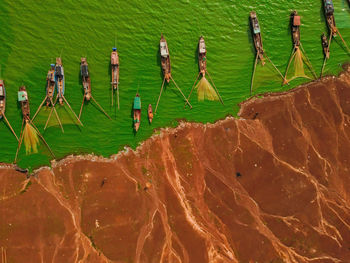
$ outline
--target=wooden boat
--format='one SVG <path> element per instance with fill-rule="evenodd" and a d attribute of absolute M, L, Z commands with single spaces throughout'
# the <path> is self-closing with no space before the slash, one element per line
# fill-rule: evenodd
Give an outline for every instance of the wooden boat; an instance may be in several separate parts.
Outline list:
<path fill-rule="evenodd" d="M 292 36 L 294 47 L 294 49 L 298 49 L 300 45 L 300 28 L 301 22 L 300 17 L 297 12 L 298 11 L 293 11 L 292 15 L 291 16 L 291 26 Z"/>
<path fill-rule="evenodd" d="M 6 92 L 4 84 L 4 81 L 2 80 L 0 80 L 0 119 L 4 118 L 3 117 L 3 114 L 5 114 L 6 106 Z"/>
<path fill-rule="evenodd" d="M 333 37 L 337 35 L 337 30 L 335 21 L 334 16 L 334 6 L 332 0 L 324 0 L 324 9 L 327 22 L 327 24 L 331 34 Z"/>
<path fill-rule="evenodd" d="M 161 64 L 163 75 L 168 84 L 169 83 L 171 78 L 171 71 L 170 58 L 168 46 L 163 34 L 161 35 L 160 44 L 160 48 Z"/>
<path fill-rule="evenodd" d="M 206 53 L 207 53 L 205 43 L 203 36 L 201 36 L 199 40 L 198 49 L 198 58 L 199 70 L 203 77 L 205 74 L 207 70 L 207 66 Z"/>
<path fill-rule="evenodd" d="M 113 47 L 111 55 L 111 68 L 112 82 L 111 80 L 112 88 L 112 106 L 113 104 L 113 96 L 115 89 L 117 92 L 117 96 L 118 110 L 119 108 L 119 56 L 116 47 Z"/>
<path fill-rule="evenodd" d="M 6 108 L 6 91 L 5 87 L 4 82 L 3 80 L 0 80 L 0 121 L 3 117 L 4 120 L 7 124 L 11 131 L 18 141 L 18 138 L 11 125 L 7 119 L 5 114 Z"/>
<path fill-rule="evenodd" d="M 63 105 L 64 100 L 65 84 L 64 73 L 64 69 L 62 63 L 62 61 L 60 57 L 58 57 L 57 59 L 56 57 L 55 73 L 55 77 L 56 87 L 58 95 L 58 99 L 60 104 Z"/>
<path fill-rule="evenodd" d="M 28 97 L 27 91 L 25 86 L 21 86 L 19 89 L 18 96 L 18 101 L 20 102 L 21 106 L 22 113 L 23 119 L 27 122 L 31 121 L 30 120 L 30 109 Z"/>
<path fill-rule="evenodd" d="M 83 57 L 84 58 L 81 58 L 80 72 L 82 80 L 84 94 L 82 103 L 79 115 L 79 119 L 80 119 L 85 100 L 87 101 L 91 101 L 89 100 L 92 99 L 100 109 L 107 117 L 111 119 L 110 117 L 104 110 L 100 105 L 94 98 L 92 95 L 92 91 L 91 84 L 90 75 L 89 73 L 87 59 Z"/>
<path fill-rule="evenodd" d="M 46 80 L 47 79 L 46 97 L 46 106 L 51 106 L 49 105 L 53 103 L 53 98 L 55 91 L 55 64 L 51 64 L 50 66 L 51 66 L 50 70 L 48 72 Z M 54 106 L 53 104 L 52 106 Z"/>
<path fill-rule="evenodd" d="M 34 131 L 37 136 L 42 140 L 50 152 L 53 158 L 55 158 L 55 156 L 51 149 L 39 131 L 30 118 L 30 109 L 28 96 L 27 91 L 25 86 L 21 86 L 19 89 L 18 94 L 18 101 L 20 102 L 21 106 L 22 114 L 23 118 L 22 125 L 21 134 L 19 142 L 16 153 L 15 160 L 14 162 L 16 163 L 19 151 L 21 147 L 23 139 L 24 139 L 27 126 L 30 127 L 34 128 L 35 131 Z"/>
<path fill-rule="evenodd" d="M 86 58 L 81 58 L 81 62 L 80 69 L 83 86 L 85 99 L 88 101 L 91 99 L 91 82 L 89 73 L 88 68 L 88 64 Z"/>
<path fill-rule="evenodd" d="M 325 34 L 322 34 L 321 38 L 323 50 L 324 54 L 326 59 L 329 59 L 330 54 L 328 40 Z"/>
<path fill-rule="evenodd" d="M 140 126 L 141 112 L 141 99 L 138 93 L 137 93 L 134 99 L 133 108 L 134 127 L 135 132 L 137 132 Z"/>
<path fill-rule="evenodd" d="M 264 53 L 262 40 L 260 27 L 259 22 L 257 18 L 257 16 L 255 12 L 251 12 L 250 15 L 250 19 L 252 30 L 254 43 L 257 53 L 258 56 L 263 65 L 265 64 L 264 59 Z"/>
<path fill-rule="evenodd" d="M 153 119 L 154 115 L 153 117 L 153 111 L 152 106 L 153 105 L 149 104 L 148 109 L 148 115 L 149 123 L 152 123 Z"/>

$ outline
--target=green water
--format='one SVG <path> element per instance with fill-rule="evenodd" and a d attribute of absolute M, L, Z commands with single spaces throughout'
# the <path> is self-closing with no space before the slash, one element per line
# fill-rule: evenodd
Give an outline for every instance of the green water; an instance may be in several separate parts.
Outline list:
<path fill-rule="evenodd" d="M 134 147 L 154 133 L 154 129 L 167 126 L 175 126 L 179 119 L 201 122 L 213 122 L 228 115 L 237 115 L 238 103 L 249 97 L 250 81 L 255 56 L 248 18 L 250 10 L 255 10 L 260 21 L 265 50 L 280 70 L 284 73 L 292 47 L 288 16 L 294 8 L 302 16 L 301 40 L 315 70 L 319 75 L 323 59 L 320 38 L 321 32 L 328 32 L 319 0 L 279 0 L 222 1 L 217 0 L 203 1 L 176 0 L 168 1 L 94 1 L 90 0 L 82 1 L 31 1 L 27 0 L 7 1 L 1 0 L 0 33 L 1 46 L 0 51 L 1 77 L 5 80 L 8 96 L 6 113 L 9 120 L 19 136 L 22 119 L 17 100 L 17 88 L 23 84 L 28 88 L 32 114 L 36 111 L 45 94 L 46 75 L 50 65 L 61 52 L 66 78 L 66 97 L 78 114 L 83 94 L 79 74 L 80 57 L 87 56 L 92 82 L 93 96 L 115 120 L 110 121 L 91 104 L 85 106 L 82 118 L 84 125 L 81 129 L 74 125 L 65 125 L 65 134 L 57 127 L 51 127 L 44 132 L 44 136 L 58 158 L 74 153 L 93 153 L 106 156 L 116 153 L 126 145 Z M 195 95 L 190 99 L 194 109 L 183 110 L 183 101 L 173 85 L 168 86 L 162 96 L 158 111 L 151 126 L 147 120 L 147 107 L 150 102 L 155 107 L 162 80 L 159 57 L 159 40 L 162 31 L 169 44 L 172 67 L 172 75 L 187 96 L 198 72 L 196 51 L 199 36 L 204 35 L 207 47 L 208 69 L 225 102 L 225 107 L 217 102 L 197 102 Z M 110 52 L 116 41 L 120 57 L 120 110 L 116 111 L 110 106 Z M 256 93 L 286 90 L 294 87 L 305 80 L 294 81 L 288 86 L 281 87 L 281 81 L 267 70 L 257 69 Z M 13 162 L 17 146 L 15 139 L 1 120 L 0 125 L 0 162 Z M 334 0 L 336 24 L 345 39 L 350 43 L 350 19 L 349 6 L 342 0 Z M 350 60 L 338 40 L 332 43 L 331 56 L 325 72 L 335 74 L 341 70 L 341 64 Z M 132 128 L 131 107 L 137 88 L 141 96 L 143 105 L 141 127 L 135 136 Z M 48 151 L 26 156 L 22 146 L 19 165 L 32 168 L 49 163 Z M 39 117 L 38 127 L 42 132 L 44 125 Z"/>

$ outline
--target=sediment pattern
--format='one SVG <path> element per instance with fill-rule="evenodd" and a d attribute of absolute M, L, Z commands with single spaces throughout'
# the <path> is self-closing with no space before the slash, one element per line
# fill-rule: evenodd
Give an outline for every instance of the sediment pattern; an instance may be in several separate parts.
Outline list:
<path fill-rule="evenodd" d="M 165 129 L 145 142 L 135 151 L 127 150 L 108 159 L 94 156 L 71 156 L 57 163 L 52 163 L 52 168 L 42 168 L 28 179 L 8 165 L 0 169 L 0 242 L 3 262 L 106 262 L 341 262 L 350 262 L 350 256 L 350 72 L 346 71 L 338 77 L 329 77 L 282 94 L 270 94 L 241 103 L 240 119 L 230 118 L 207 125 L 184 123 L 174 129 Z"/>

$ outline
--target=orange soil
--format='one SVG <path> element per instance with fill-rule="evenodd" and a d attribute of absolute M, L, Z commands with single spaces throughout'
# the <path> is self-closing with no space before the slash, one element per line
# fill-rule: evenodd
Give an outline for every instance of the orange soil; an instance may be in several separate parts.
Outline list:
<path fill-rule="evenodd" d="M 181 124 L 177 129 L 164 129 L 161 134 L 146 141 L 136 152 L 128 150 L 109 159 L 93 156 L 68 157 L 64 160 L 53 164 L 53 169 L 43 168 L 35 172 L 35 176 L 29 179 L 9 167 L 0 168 L 0 247 L 6 250 L 7 262 L 210 262 L 350 262 L 350 70 L 338 78 L 332 77 L 280 94 L 269 94 L 260 99 L 254 98 L 241 104 L 240 119 L 228 118 L 215 124 Z"/>

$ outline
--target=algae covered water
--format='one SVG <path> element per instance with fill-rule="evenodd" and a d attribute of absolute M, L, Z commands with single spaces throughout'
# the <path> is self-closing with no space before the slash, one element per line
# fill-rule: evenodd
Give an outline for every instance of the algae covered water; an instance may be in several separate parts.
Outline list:
<path fill-rule="evenodd" d="M 156 128 L 175 125 L 179 119 L 202 122 L 210 122 L 238 113 L 238 103 L 249 97 L 251 78 L 255 55 L 249 23 L 249 12 L 255 10 L 259 17 L 265 51 L 283 74 L 292 49 L 289 14 L 295 9 L 302 16 L 301 42 L 317 74 L 321 71 L 323 56 L 320 37 L 327 29 L 322 7 L 322 1 L 306 0 L 287 1 L 254 0 L 244 1 L 174 1 L 91 1 L 8 1 L 0 0 L 2 12 L 0 19 L 1 31 L 0 39 L 2 44 L 0 50 L 1 77 L 5 80 L 7 91 L 7 117 L 19 136 L 22 120 L 20 108 L 17 102 L 17 93 L 19 85 L 26 85 L 28 90 L 32 116 L 45 96 L 46 74 L 55 58 L 61 55 L 66 77 L 66 97 L 75 112 L 79 112 L 83 96 L 82 85 L 79 74 L 81 57 L 86 56 L 88 61 L 94 97 L 113 119 L 109 120 L 91 103 L 86 103 L 82 115 L 83 128 L 65 122 L 63 134 L 58 126 L 51 126 L 44 132 L 46 111 L 41 112 L 35 123 L 58 158 L 74 153 L 93 153 L 106 156 L 116 153 L 126 145 L 134 147 L 153 134 Z M 173 84 L 166 86 L 152 125 L 147 122 L 147 107 L 150 103 L 155 107 L 162 82 L 159 52 L 159 40 L 162 32 L 166 38 L 169 46 L 173 78 L 187 96 L 198 73 L 197 47 L 199 38 L 202 34 L 206 40 L 208 69 L 226 105 L 216 101 L 198 102 L 195 95 L 191 95 L 192 110 L 184 109 L 184 102 Z M 267 67 L 258 66 L 254 93 L 291 89 L 306 80 L 297 80 L 281 88 L 282 81 Z M 118 48 L 120 59 L 120 110 L 111 107 L 111 97 L 110 54 L 114 45 Z M 0 120 L 0 162 L 13 162 L 18 142 L 5 124 Z M 350 44 L 350 15 L 347 1 L 334 0 L 337 27 L 346 41 Z M 341 69 L 341 64 L 350 60 L 339 38 L 331 45 L 331 57 L 326 66 L 325 74 L 337 74 Z M 50 155 L 42 145 L 37 154 L 26 155 L 23 146 L 19 155 L 19 165 L 32 168 L 48 163 Z M 132 103 L 137 90 L 142 98 L 142 112 L 141 127 L 137 134 L 133 134 Z"/>

